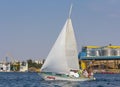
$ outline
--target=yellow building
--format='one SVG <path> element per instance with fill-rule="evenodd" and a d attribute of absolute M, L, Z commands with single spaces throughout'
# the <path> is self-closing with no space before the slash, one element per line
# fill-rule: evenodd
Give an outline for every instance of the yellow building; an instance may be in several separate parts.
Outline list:
<path fill-rule="evenodd" d="M 99 72 L 106 71 L 114 72 L 114 71 L 118 73 L 120 73 L 120 46 L 117 46 L 109 45 L 107 46 L 86 46 L 82 47 L 82 50 L 79 54 L 79 58 L 81 62 L 81 68 L 86 68 L 84 67 L 88 68 L 92 67 L 94 71 L 95 70 Z"/>

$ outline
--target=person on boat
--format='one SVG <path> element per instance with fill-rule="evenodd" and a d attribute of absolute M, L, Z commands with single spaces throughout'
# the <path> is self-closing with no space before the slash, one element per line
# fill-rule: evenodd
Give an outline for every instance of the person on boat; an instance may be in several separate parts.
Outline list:
<path fill-rule="evenodd" d="M 91 68 L 87 70 L 88 72 L 88 76 L 89 78 L 94 75 L 93 74 L 93 73 Z"/>
<path fill-rule="evenodd" d="M 84 77 L 88 77 L 88 73 L 86 69 L 84 69 L 82 74 L 83 74 Z"/>

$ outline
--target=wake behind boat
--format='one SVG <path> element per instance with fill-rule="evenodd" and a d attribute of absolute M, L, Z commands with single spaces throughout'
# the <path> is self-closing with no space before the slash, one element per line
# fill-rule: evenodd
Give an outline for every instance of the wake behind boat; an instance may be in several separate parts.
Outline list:
<path fill-rule="evenodd" d="M 85 74 L 88 76 L 83 75 L 82 69 L 81 71 L 79 68 L 79 64 L 78 57 L 77 46 L 75 37 L 73 28 L 72 23 L 70 16 L 71 14 L 72 6 L 71 6 L 68 19 L 67 20 L 61 32 L 58 37 L 49 54 L 46 59 L 46 60 L 41 68 L 41 71 L 40 76 L 45 80 L 59 80 L 76 81 L 82 81 L 95 80 L 95 78 L 91 75 Z"/>

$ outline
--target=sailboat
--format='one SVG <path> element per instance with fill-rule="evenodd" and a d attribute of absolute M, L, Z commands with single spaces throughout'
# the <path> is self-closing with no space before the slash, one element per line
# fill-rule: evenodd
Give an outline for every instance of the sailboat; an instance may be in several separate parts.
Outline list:
<path fill-rule="evenodd" d="M 79 67 L 78 55 L 77 50 L 77 46 L 74 32 L 71 19 L 70 17 L 72 8 L 72 5 L 69 12 L 69 16 L 65 23 L 65 24 L 58 37 L 54 44 L 45 61 L 42 67 L 41 68 L 40 76 L 45 80 L 59 80 L 76 81 L 84 81 L 93 80 L 96 78 L 92 77 L 85 77 L 79 74 L 71 72 L 73 71 L 77 71 L 76 72 L 80 70 Z"/>

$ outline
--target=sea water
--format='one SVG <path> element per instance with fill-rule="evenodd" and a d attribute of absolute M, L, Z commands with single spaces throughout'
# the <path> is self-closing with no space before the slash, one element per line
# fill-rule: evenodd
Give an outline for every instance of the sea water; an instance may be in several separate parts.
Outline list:
<path fill-rule="evenodd" d="M 94 81 L 76 82 L 64 81 L 45 81 L 41 78 L 40 77 L 37 73 L 28 73 L 12 72 L 0 72 L 0 87 L 120 87 L 120 74 L 95 74 L 96 80 Z"/>

